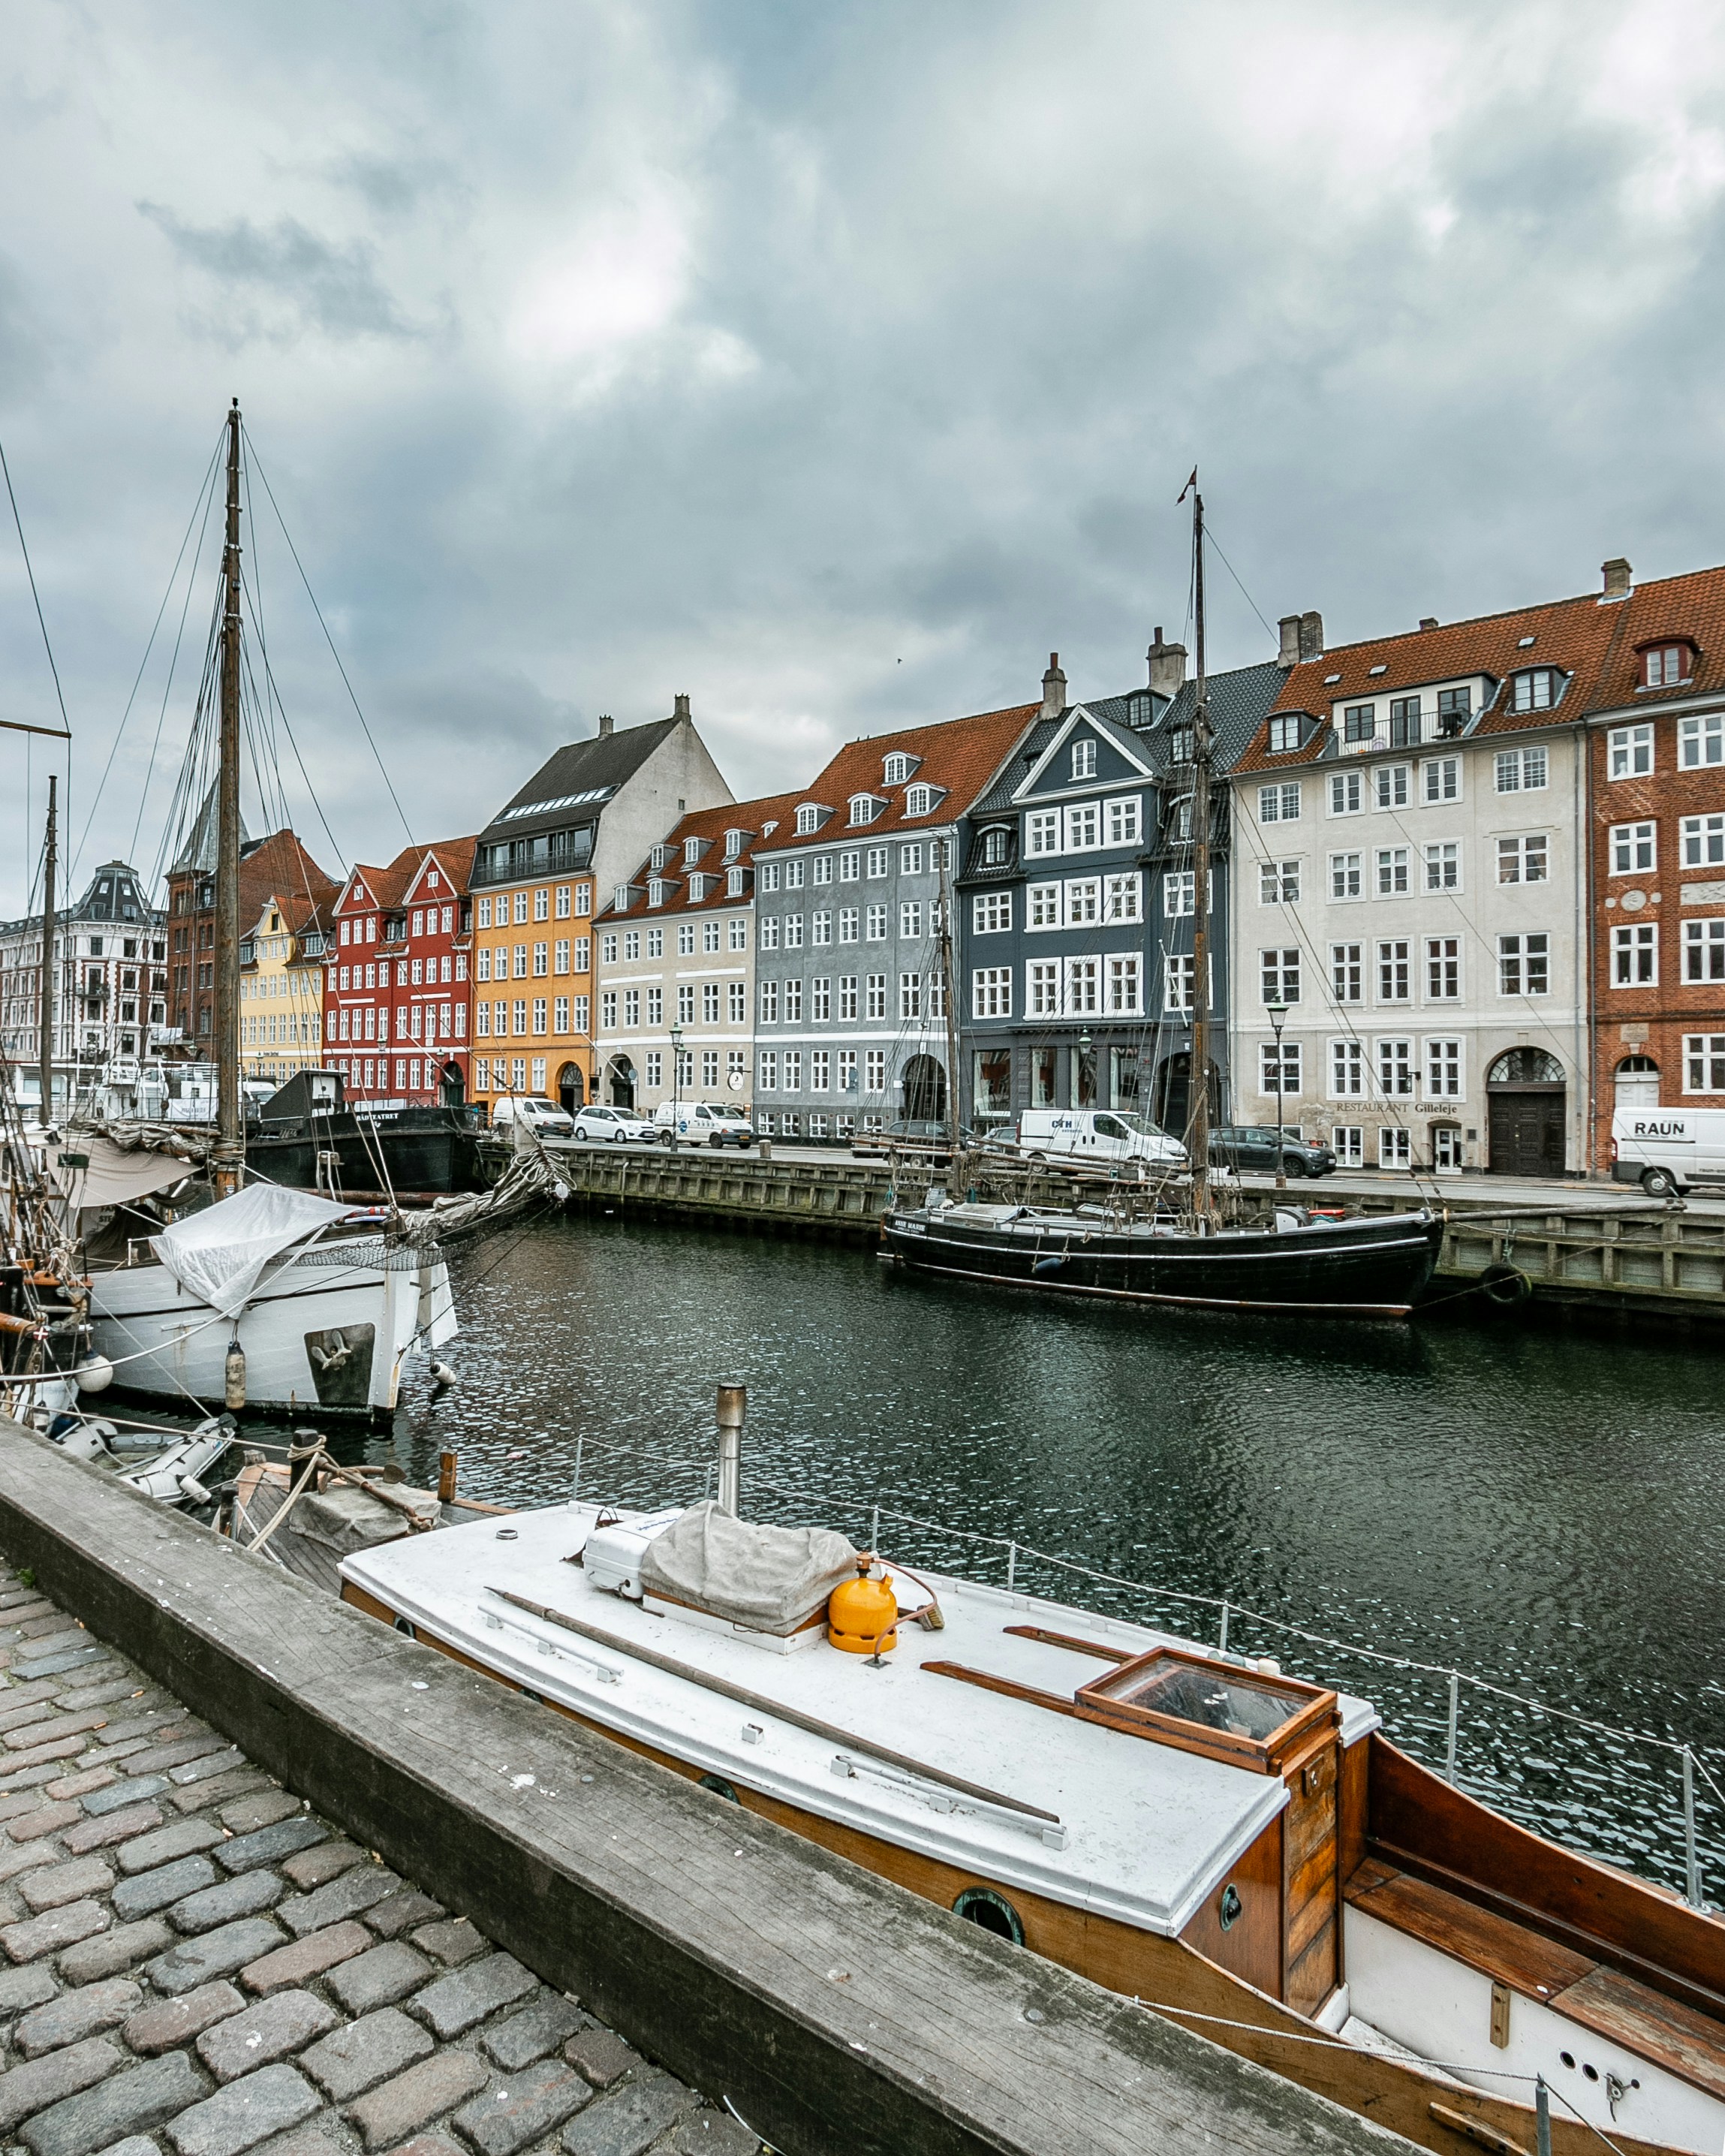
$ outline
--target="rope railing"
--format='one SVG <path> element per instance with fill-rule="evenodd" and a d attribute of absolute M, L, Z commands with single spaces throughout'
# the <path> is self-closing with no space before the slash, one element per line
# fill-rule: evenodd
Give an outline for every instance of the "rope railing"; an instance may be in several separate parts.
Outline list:
<path fill-rule="evenodd" d="M 1686 1899 L 1702 1908 L 1695 1783 L 1699 1775 L 1725 1817 L 1725 1789 L 1695 1745 L 1682 1740 L 1621 1727 L 1546 1702 L 1466 1671 L 1314 1630 L 1224 1597 L 1144 1582 L 1019 1539 L 950 1525 L 869 1500 L 778 1482 L 755 1471 L 749 1476 L 750 1487 L 788 1502 L 870 1517 L 870 1543 L 877 1543 L 881 1521 L 1004 1553 L 1008 1591 L 1016 1589 L 1020 1563 L 1039 1563 L 1147 1599 L 1214 1611 L 1218 1616 L 1218 1652 L 1239 1655 L 1228 1643 L 1230 1624 L 1255 1624 L 1311 1647 L 1358 1658 L 1388 1669 L 1445 1680 L 1447 1689 L 1444 1775 L 1455 1783 L 1462 1686 L 1532 1714 L 1624 1744 L 1645 1746 L 1672 1755 L 1681 1769 Z M 648 1448 L 607 1442 L 583 1435 L 578 1437 L 570 1500 L 578 1496 L 584 1455 L 588 1450 L 658 1468 L 704 1476 L 711 1495 L 717 1457 L 681 1459 Z"/>

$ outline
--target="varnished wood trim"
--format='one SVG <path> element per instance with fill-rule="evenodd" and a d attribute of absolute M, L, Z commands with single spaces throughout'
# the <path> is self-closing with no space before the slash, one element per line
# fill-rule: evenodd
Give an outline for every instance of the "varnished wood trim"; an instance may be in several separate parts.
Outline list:
<path fill-rule="evenodd" d="M 1007 1635 L 1027 1638 L 1119 1664 L 1134 1658 L 1132 1651 L 1117 1648 L 1077 1636 L 1060 1633 L 1037 1625 L 1008 1625 L 1002 1630 Z"/>
<path fill-rule="evenodd" d="M 1079 1710 L 1071 1700 L 1062 1696 L 1027 1686 L 1008 1678 L 947 1661 L 926 1661 L 920 1666 L 922 1672 L 950 1678 L 993 1692 L 1041 1707 L 1067 1716 L 1077 1716 Z"/>

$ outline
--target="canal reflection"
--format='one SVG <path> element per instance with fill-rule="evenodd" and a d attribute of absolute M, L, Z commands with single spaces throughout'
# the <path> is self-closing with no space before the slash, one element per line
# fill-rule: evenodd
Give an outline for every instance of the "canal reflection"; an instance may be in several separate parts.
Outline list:
<path fill-rule="evenodd" d="M 698 1496 L 707 1486 L 715 1383 L 734 1375 L 750 1386 L 744 1507 L 760 1517 L 814 1517 L 805 1491 L 854 1501 L 839 1525 L 866 1541 L 871 1506 L 1073 1558 L 1163 1589 L 1160 1602 L 1018 1555 L 1020 1585 L 1215 1638 L 1219 1613 L 1171 1599 L 1173 1591 L 1229 1599 L 1231 1644 L 1374 1699 L 1395 1739 L 1433 1763 L 1443 1752 L 1448 1680 L 1302 1643 L 1243 1612 L 1484 1678 L 1587 1718 L 1692 1741 L 1725 1782 L 1725 1688 L 1717 1659 L 1725 1595 L 1725 1417 L 1716 1353 L 1492 1327 L 1327 1326 L 1075 1306 L 894 1276 L 870 1251 L 600 1220 L 541 1222 L 453 1253 L 460 1387 L 437 1399 L 417 1358 L 393 1444 L 412 1480 L 433 1481 L 440 1446 L 459 1447 L 464 1491 L 496 1502 L 540 1505 L 567 1495 L 581 1440 L 583 1491 L 632 1502 Z M 1683 1879 L 1676 1761 L 1463 1689 L 1459 1762 L 1463 1784 L 1532 1825 L 1675 1885 Z M 886 1550 L 1004 1579 L 1006 1552 L 883 1521 Z M 1725 1820 L 1703 1784 L 1702 1849 L 1714 1899 L 1725 1894 Z"/>

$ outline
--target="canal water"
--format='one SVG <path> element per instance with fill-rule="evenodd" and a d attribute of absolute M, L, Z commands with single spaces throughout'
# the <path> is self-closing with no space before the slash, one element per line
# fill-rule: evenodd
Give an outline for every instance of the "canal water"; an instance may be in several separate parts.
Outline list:
<path fill-rule="evenodd" d="M 1004 1581 L 1012 1541 L 1019 1585 L 1215 1640 L 1220 1609 L 1178 1594 L 1227 1599 L 1230 1645 L 1374 1700 L 1393 1738 L 1434 1765 L 1444 1759 L 1450 1668 L 1591 1722 L 1689 1743 L 1725 1784 L 1725 1359 L 1712 1351 L 1490 1327 L 1346 1327 L 1081 1306 L 896 1276 L 867 1250 L 593 1219 L 536 1222 L 451 1252 L 462 1336 L 447 1350 L 461 1383 L 437 1399 L 415 1358 L 393 1448 L 412 1481 L 434 1481 L 439 1449 L 456 1446 L 465 1494 L 530 1506 L 568 1496 L 581 1444 L 581 1491 L 631 1503 L 688 1500 L 710 1487 L 716 1382 L 735 1376 L 749 1385 L 743 1509 L 753 1517 L 837 1525 L 865 1544 L 877 1503 L 883 1551 Z M 1679 1763 L 1675 1756 L 1461 1686 L 1458 1737 L 1460 1782 L 1528 1825 L 1680 1888 L 1685 1878 Z M 1697 1776 L 1701 1856 L 1709 1899 L 1725 1902 L 1725 1810 Z M 1060 1569 L 1029 1552 L 1074 1559 L 1148 1587 L 1147 1594 Z M 1400 1666 L 1301 1639 L 1301 1631 L 1404 1659 Z"/>

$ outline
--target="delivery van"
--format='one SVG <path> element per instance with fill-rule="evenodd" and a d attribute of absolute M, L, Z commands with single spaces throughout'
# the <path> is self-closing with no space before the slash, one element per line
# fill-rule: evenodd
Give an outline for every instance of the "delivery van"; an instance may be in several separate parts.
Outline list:
<path fill-rule="evenodd" d="M 1725 1108 L 1675 1108 L 1651 1105 L 1618 1108 L 1613 1120 L 1613 1179 L 1637 1183 L 1651 1196 L 1662 1198 L 1698 1184 L 1725 1182 Z"/>
<path fill-rule="evenodd" d="M 753 1144 L 755 1135 L 749 1117 L 741 1107 L 733 1104 L 664 1101 L 658 1105 L 654 1118 L 657 1136 L 665 1144 L 671 1143 L 674 1133 L 678 1142 L 708 1145 L 716 1149 L 730 1144 L 740 1150 Z"/>
<path fill-rule="evenodd" d="M 1136 1159 L 1169 1168 L 1185 1164 L 1185 1147 L 1142 1117 L 1121 1111 L 1082 1109 L 1028 1109 L 1020 1113 L 1017 1128 L 1018 1150 L 1029 1159 L 1071 1159 L 1079 1162 L 1114 1162 Z"/>

